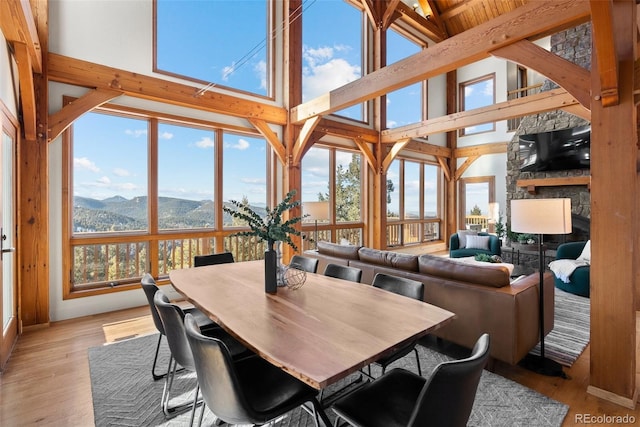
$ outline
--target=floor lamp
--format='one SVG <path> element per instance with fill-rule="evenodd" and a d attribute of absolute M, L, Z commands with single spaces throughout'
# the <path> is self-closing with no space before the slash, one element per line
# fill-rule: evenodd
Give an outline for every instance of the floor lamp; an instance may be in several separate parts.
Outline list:
<path fill-rule="evenodd" d="M 511 201 L 511 230 L 515 232 L 534 234 L 538 234 L 539 266 L 539 291 L 540 297 L 539 308 L 540 356 L 527 355 L 520 364 L 525 368 L 544 375 L 566 377 L 560 364 L 545 357 L 545 350 L 544 341 L 545 337 L 544 328 L 544 274 L 545 268 L 543 244 L 543 234 L 566 234 L 571 233 L 571 201 L 567 198 L 558 198 L 556 199 L 523 199 Z"/>
<path fill-rule="evenodd" d="M 315 244 L 315 248 L 317 251 L 318 239 L 318 221 L 325 221 L 329 219 L 329 201 L 318 201 L 316 202 L 303 202 L 302 206 L 302 210 L 303 216 L 305 220 L 311 220 L 315 221 L 315 233 L 314 238 Z"/>

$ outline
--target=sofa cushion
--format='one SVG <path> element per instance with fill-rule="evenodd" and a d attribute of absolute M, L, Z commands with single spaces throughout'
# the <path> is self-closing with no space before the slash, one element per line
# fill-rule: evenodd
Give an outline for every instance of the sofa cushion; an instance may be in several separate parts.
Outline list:
<path fill-rule="evenodd" d="M 363 247 L 358 250 L 360 261 L 385 266 L 396 268 L 409 271 L 418 271 L 418 256 L 414 255 L 394 252 Z"/>
<path fill-rule="evenodd" d="M 358 260 L 358 251 L 362 246 L 350 245 L 342 245 L 334 243 L 323 241 L 319 241 L 317 244 L 318 253 L 334 257 L 339 257 L 352 260 Z"/>
<path fill-rule="evenodd" d="M 467 247 L 466 238 L 468 236 L 478 235 L 478 232 L 474 230 L 460 230 L 457 232 L 459 243 L 459 248 L 461 249 Z"/>
<path fill-rule="evenodd" d="M 489 250 L 489 244 L 490 236 L 468 235 L 466 238 L 466 249 L 476 249 Z"/>
<path fill-rule="evenodd" d="M 508 269 L 495 264 L 479 265 L 475 265 L 457 262 L 447 258 L 424 254 L 418 257 L 419 272 L 430 275 L 454 280 L 498 288 L 510 285 L 510 277 Z"/>

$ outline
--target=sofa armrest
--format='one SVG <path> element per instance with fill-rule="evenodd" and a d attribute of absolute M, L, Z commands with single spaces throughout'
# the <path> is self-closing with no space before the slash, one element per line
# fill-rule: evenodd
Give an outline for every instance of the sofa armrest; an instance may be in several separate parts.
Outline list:
<path fill-rule="evenodd" d="M 451 235 L 449 245 L 450 250 L 455 250 L 459 249 L 459 240 L 458 235 L 459 234 L 455 233 Z"/>
<path fill-rule="evenodd" d="M 559 245 L 556 252 L 556 259 L 577 259 L 580 255 L 584 248 L 587 242 L 569 242 Z"/>
<path fill-rule="evenodd" d="M 496 236 L 492 235 L 490 235 L 490 239 L 489 243 L 490 247 L 489 248 L 491 253 L 492 253 L 496 255 L 501 256 L 501 243 L 500 239 Z"/>

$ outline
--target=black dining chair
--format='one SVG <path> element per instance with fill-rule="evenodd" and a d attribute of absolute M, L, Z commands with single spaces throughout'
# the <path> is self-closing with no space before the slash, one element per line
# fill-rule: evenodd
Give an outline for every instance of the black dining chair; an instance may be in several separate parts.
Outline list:
<path fill-rule="evenodd" d="M 161 374 L 157 374 L 155 371 L 156 366 L 161 343 L 163 336 L 166 336 L 164 328 L 154 303 L 154 297 L 159 288 L 153 278 L 149 273 L 145 273 L 141 280 L 141 286 L 147 299 L 154 324 L 159 333 L 158 341 L 156 347 L 152 368 L 152 374 L 154 381 L 165 377 L 167 373 Z M 219 328 L 219 325 L 209 318 L 203 313 L 195 307 L 184 308 L 184 311 L 193 315 L 201 329 L 206 330 L 212 328 Z"/>
<path fill-rule="evenodd" d="M 440 363 L 434 370 L 431 376 L 427 379 L 400 368 L 393 369 L 378 378 L 336 401 L 332 408 L 337 416 L 334 427 L 345 425 L 342 421 L 354 427 L 402 427 L 443 426 L 462 427 L 466 426 L 472 409 L 481 375 L 489 357 L 490 339 L 489 334 L 483 334 L 477 341 L 469 357 L 464 359 Z"/>
<path fill-rule="evenodd" d="M 199 267 L 203 266 L 221 264 L 234 262 L 234 258 L 232 252 L 224 252 L 216 254 L 196 255 L 194 258 L 194 267 Z"/>
<path fill-rule="evenodd" d="M 422 301 L 424 300 L 424 285 L 422 282 L 406 278 L 381 273 L 377 273 L 372 282 L 372 286 L 382 289 L 407 297 Z M 419 353 L 416 347 L 417 343 L 416 341 L 404 346 L 377 360 L 374 363 L 382 367 L 382 373 L 384 374 L 388 366 L 392 363 L 407 355 L 413 351 L 415 353 L 418 375 L 422 376 Z"/>
<path fill-rule="evenodd" d="M 198 398 L 198 387 L 196 386 L 193 402 L 175 406 L 170 406 L 170 394 L 178 365 L 189 371 L 196 372 L 195 364 L 184 328 L 184 321 L 185 313 L 178 305 L 171 303 L 165 294 L 160 290 L 154 295 L 154 302 L 163 325 L 171 354 L 170 360 L 161 400 L 161 406 L 166 418 L 170 418 L 192 408 L 191 419 L 192 425 Z M 224 343 L 230 354 L 236 357 L 243 357 L 253 355 L 250 351 L 221 328 L 216 328 L 205 331 L 206 336 L 214 337 Z M 190 314 L 191 318 L 195 320 L 194 316 Z"/>
<path fill-rule="evenodd" d="M 200 331 L 193 317 L 188 314 L 185 318 L 185 328 L 195 363 L 195 367 L 204 402 L 219 419 L 229 424 L 248 424 L 263 425 L 300 406 L 312 414 L 317 427 L 321 426 L 317 417 L 322 418 L 324 425 L 329 426 L 330 422 L 316 397 L 318 391 L 259 357 L 246 358 L 234 361 L 231 356 L 228 349 L 221 340 L 205 336 Z M 197 426 L 201 426 L 204 409 L 203 405 Z M 303 404 L 311 403 L 310 408 Z"/>
<path fill-rule="evenodd" d="M 300 255 L 295 255 L 290 259 L 289 267 L 296 266 L 300 269 L 310 273 L 316 273 L 318 265 L 319 260 L 316 258 L 305 257 Z"/>
<path fill-rule="evenodd" d="M 335 264 L 330 263 L 325 266 L 324 275 L 327 276 L 341 279 L 356 282 L 360 282 L 362 275 L 362 270 L 354 267 L 346 266 Z"/>

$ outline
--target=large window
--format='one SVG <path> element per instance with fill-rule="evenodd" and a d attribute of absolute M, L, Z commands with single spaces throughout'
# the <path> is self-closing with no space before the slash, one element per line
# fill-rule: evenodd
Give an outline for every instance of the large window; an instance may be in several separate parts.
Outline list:
<path fill-rule="evenodd" d="M 315 218 L 305 219 L 303 223 L 303 230 L 308 231 L 309 238 L 305 240 L 306 247 L 314 248 L 313 240 L 324 240 L 355 244 L 362 244 L 362 205 L 363 181 L 362 156 L 354 152 L 319 146 L 313 146 L 305 155 L 302 162 L 302 190 L 303 214 L 305 202 L 328 202 L 327 217 L 319 219 Z M 316 219 L 318 223 L 318 229 L 317 234 L 315 229 Z"/>
<path fill-rule="evenodd" d="M 270 35 L 277 34 L 269 29 L 269 0 L 241 1 L 193 1 L 155 0 L 155 67 L 157 71 L 239 90 L 265 96 L 270 96 L 270 77 L 272 68 L 269 60 L 272 41 Z"/>
<path fill-rule="evenodd" d="M 442 193 L 439 166 L 433 164 L 407 159 L 397 159 L 392 162 L 387 172 L 387 245 L 391 247 L 434 241 L 440 239 L 441 210 L 440 206 Z"/>
<path fill-rule="evenodd" d="M 79 296 L 78 290 L 88 294 L 111 288 L 124 288 L 137 281 L 146 271 L 163 278 L 171 269 L 191 266 L 194 255 L 231 250 L 238 261 L 259 258 L 264 252 L 259 243 L 228 236 L 244 225 L 226 221 L 221 208 L 231 200 L 244 201 L 255 208 L 265 207 L 268 200 L 266 186 L 270 151 L 264 139 L 248 133 L 230 132 L 217 128 L 162 121 L 155 118 L 134 117 L 103 112 L 90 112 L 77 119 L 65 139 L 65 163 L 64 214 L 68 225 L 63 227 L 66 254 L 63 261 L 70 280 L 64 296 Z"/>
<path fill-rule="evenodd" d="M 363 49 L 363 31 L 365 19 L 364 12 L 343 1 L 315 1 L 303 3 L 304 11 L 303 34 L 303 73 L 302 77 L 303 97 L 303 102 L 309 101 L 334 89 L 342 86 L 363 76 L 364 72 Z M 359 104 L 337 112 L 338 115 L 360 121 L 366 121 L 364 104 Z"/>
<path fill-rule="evenodd" d="M 460 99 L 460 111 L 465 111 L 493 105 L 495 102 L 495 74 L 492 74 L 465 82 L 460 83 L 459 93 Z M 495 122 L 491 122 L 460 129 L 460 135 L 469 135 L 493 131 L 495 130 Z"/>
<path fill-rule="evenodd" d="M 388 93 L 386 99 L 387 119 L 386 128 L 392 128 L 419 122 L 426 119 L 427 115 L 426 100 L 426 82 L 419 82 Z M 397 31 L 390 29 L 387 33 L 387 65 L 388 65 L 415 54 L 422 50 L 422 46 Z"/>

